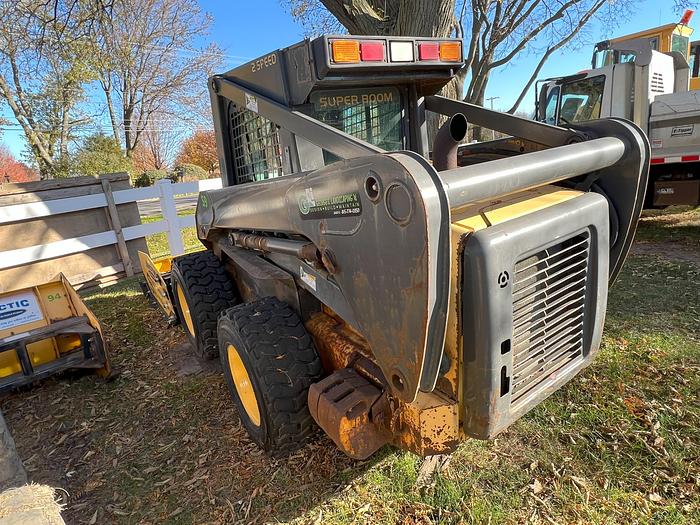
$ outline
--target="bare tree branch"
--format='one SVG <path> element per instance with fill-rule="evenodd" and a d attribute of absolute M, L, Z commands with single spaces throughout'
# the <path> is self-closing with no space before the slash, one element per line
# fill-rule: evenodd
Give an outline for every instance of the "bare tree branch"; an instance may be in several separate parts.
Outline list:
<path fill-rule="evenodd" d="M 567 36 L 554 45 L 548 48 L 542 56 L 536 67 L 514 103 L 507 113 L 514 114 L 532 85 L 535 81 L 545 63 L 554 52 L 569 44 L 582 28 L 584 27 L 606 0 L 599 0 L 598 4 L 594 5 L 578 22 L 575 29 Z"/>

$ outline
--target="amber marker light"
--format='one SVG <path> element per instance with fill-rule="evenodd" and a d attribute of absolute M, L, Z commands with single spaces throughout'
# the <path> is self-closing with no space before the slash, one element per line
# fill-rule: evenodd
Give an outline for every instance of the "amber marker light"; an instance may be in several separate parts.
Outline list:
<path fill-rule="evenodd" d="M 360 47 L 358 41 L 350 40 L 336 40 L 331 43 L 333 61 L 337 63 L 356 63 L 360 62 Z"/>
<path fill-rule="evenodd" d="M 440 60 L 447 62 L 461 62 L 462 59 L 461 54 L 461 42 L 440 42 Z"/>

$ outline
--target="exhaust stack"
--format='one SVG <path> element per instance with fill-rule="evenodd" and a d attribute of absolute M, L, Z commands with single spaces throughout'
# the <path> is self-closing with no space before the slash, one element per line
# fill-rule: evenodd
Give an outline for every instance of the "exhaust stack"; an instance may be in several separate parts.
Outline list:
<path fill-rule="evenodd" d="M 457 154 L 459 143 L 467 136 L 468 125 L 466 117 L 461 113 L 456 113 L 451 117 L 441 126 L 436 135 L 433 146 L 433 166 L 437 171 L 441 171 L 458 168 L 457 158 Z"/>

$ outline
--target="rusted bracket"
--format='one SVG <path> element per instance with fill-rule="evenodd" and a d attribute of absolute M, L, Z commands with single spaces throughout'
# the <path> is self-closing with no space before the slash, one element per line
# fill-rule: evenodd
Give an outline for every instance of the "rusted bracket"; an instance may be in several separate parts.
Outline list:
<path fill-rule="evenodd" d="M 371 409 L 382 397 L 382 391 L 351 368 L 342 368 L 309 388 L 308 402 L 310 413 L 317 423 L 344 453 L 353 458 L 362 460 L 367 458 L 389 441 L 389 437 L 373 420 L 375 412 Z"/>

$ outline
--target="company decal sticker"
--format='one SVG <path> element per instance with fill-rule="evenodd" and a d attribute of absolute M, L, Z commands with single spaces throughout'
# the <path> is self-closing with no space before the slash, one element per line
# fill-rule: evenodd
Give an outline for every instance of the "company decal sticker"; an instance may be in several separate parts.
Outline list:
<path fill-rule="evenodd" d="M 336 218 L 348 216 L 356 216 L 361 214 L 362 210 L 359 192 L 350 192 L 322 197 L 314 194 L 313 188 L 306 188 L 305 191 L 298 196 L 298 206 L 302 219 L 319 219 Z"/>
<path fill-rule="evenodd" d="M 246 108 L 256 113 L 258 113 L 258 107 L 257 98 L 253 95 L 245 92 Z"/>
<path fill-rule="evenodd" d="M 685 136 L 692 135 L 694 131 L 694 125 L 692 124 L 690 125 L 676 126 L 672 128 L 671 136 Z"/>
<path fill-rule="evenodd" d="M 0 330 L 16 327 L 25 324 L 44 319 L 36 295 L 31 291 L 24 291 L 5 296 L 0 299 Z"/>
<path fill-rule="evenodd" d="M 300 266 L 300 277 L 303 282 L 313 290 L 316 291 L 317 289 L 316 280 L 316 276 L 313 275 L 307 272 L 303 266 Z"/>
<path fill-rule="evenodd" d="M 653 139 L 651 142 L 651 147 L 652 149 L 656 149 L 663 148 L 663 140 L 659 139 Z"/>

